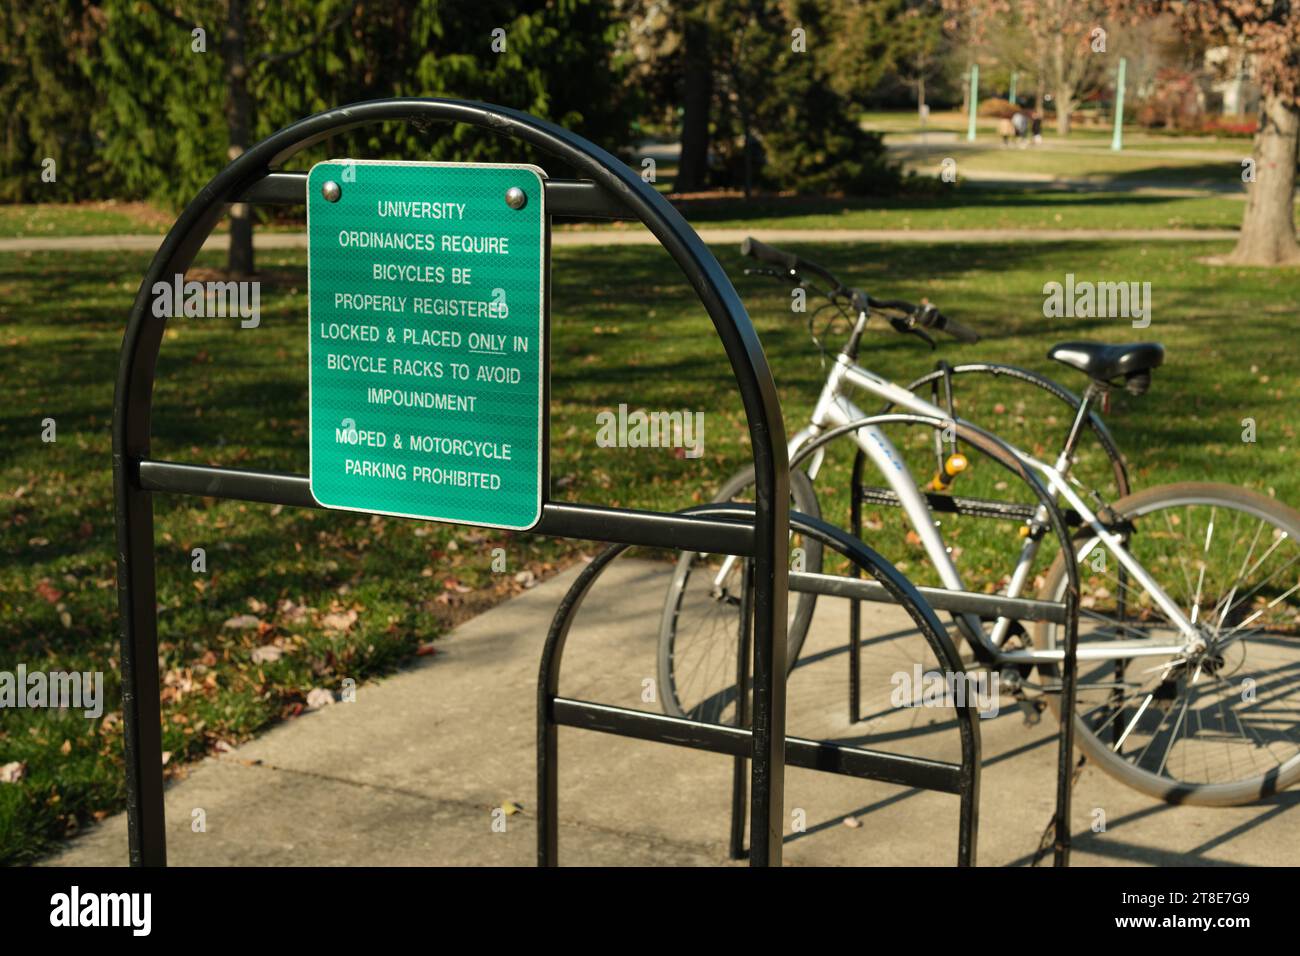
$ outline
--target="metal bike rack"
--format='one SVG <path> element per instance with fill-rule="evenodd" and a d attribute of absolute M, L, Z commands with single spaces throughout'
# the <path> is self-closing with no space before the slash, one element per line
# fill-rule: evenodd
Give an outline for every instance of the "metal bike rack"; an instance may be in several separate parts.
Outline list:
<path fill-rule="evenodd" d="M 956 613 L 1055 623 L 1063 627 L 1064 644 L 1060 678 L 1061 710 L 1063 715 L 1058 732 L 1057 790 L 1053 826 L 1054 865 L 1068 867 L 1071 841 L 1070 822 L 1073 764 L 1074 709 L 1077 679 L 1077 639 L 1080 581 L 1076 562 L 1065 560 L 1067 584 L 1063 602 L 1044 601 L 930 587 L 916 589 L 933 608 Z M 791 462 L 792 469 L 830 442 L 868 426 L 894 424 L 954 429 L 955 436 L 1003 466 L 1033 491 L 1064 554 L 1074 552 L 1067 517 L 1037 476 L 1016 458 L 1010 447 L 996 436 L 975 426 L 941 418 L 907 413 L 893 413 L 866 417 L 832 429 L 801 448 Z M 861 601 L 888 602 L 895 599 L 875 583 L 840 578 L 832 593 L 850 598 L 849 719 L 855 723 L 860 719 L 860 683 Z M 931 510 L 986 518 L 1032 520 L 1035 506 L 929 492 L 924 495 Z M 851 534 L 860 539 L 862 531 L 861 505 L 864 501 L 887 506 L 901 505 L 893 490 L 862 486 L 866 455 L 859 449 L 854 462 L 851 483 Z M 800 575 L 791 574 L 791 588 L 798 586 Z"/>
<path fill-rule="evenodd" d="M 628 547 L 619 543 L 594 558 L 566 593 L 553 619 L 542 658 L 538 687 L 538 744 L 539 866 L 558 865 L 558 727 L 569 726 L 734 756 L 731 856 L 738 859 L 744 854 L 745 784 L 744 763 L 751 751 L 746 692 L 737 693 L 736 726 L 696 721 L 558 696 L 562 660 L 572 622 L 588 592 L 603 570 Z M 980 770 L 979 716 L 969 700 L 954 708 L 961 741 L 960 764 L 795 737 L 785 737 L 786 765 L 959 795 L 958 866 L 973 866 L 976 858 Z M 856 572 L 866 571 L 877 579 L 869 582 L 830 575 L 790 572 L 790 590 L 850 598 L 861 585 L 874 584 L 883 598 L 904 606 L 948 673 L 963 671 L 960 655 L 918 589 L 890 564 L 856 538 L 818 518 L 791 511 L 790 530 L 819 540 L 849 558 Z M 747 562 L 742 589 L 736 687 L 748 687 L 748 673 L 752 562 Z M 682 513 L 727 519 L 750 518 L 753 506 L 726 503 L 700 506 Z"/>
<path fill-rule="evenodd" d="M 298 152 L 349 129 L 389 120 L 421 126 L 436 121 L 464 123 L 520 140 L 558 158 L 587 180 L 546 182 L 546 215 L 640 220 L 679 265 L 708 313 L 729 360 L 746 414 L 756 473 L 757 504 L 749 521 L 726 520 L 707 514 L 671 514 L 548 501 L 532 533 L 658 547 L 690 548 L 745 557 L 752 566 L 754 700 L 752 730 L 727 749 L 751 760 L 751 865 L 780 865 L 783 821 L 789 476 L 784 425 L 775 386 L 756 333 L 727 275 L 695 232 L 669 203 L 614 156 L 567 130 L 514 110 L 472 102 L 441 99 L 386 99 L 317 113 L 275 133 L 238 157 L 203 188 L 175 222 L 152 261 L 132 307 L 121 351 L 114 406 L 113 453 L 130 861 L 134 865 L 166 865 L 157 632 L 153 500 L 157 494 L 184 494 L 311 508 L 321 507 L 310 492 L 309 477 L 157 460 L 150 455 L 153 384 L 166 320 L 151 314 L 151 290 L 156 282 L 186 271 L 218 220 L 232 203 L 305 204 L 307 173 L 281 169 Z M 630 725 L 610 732 L 639 735 Z"/>

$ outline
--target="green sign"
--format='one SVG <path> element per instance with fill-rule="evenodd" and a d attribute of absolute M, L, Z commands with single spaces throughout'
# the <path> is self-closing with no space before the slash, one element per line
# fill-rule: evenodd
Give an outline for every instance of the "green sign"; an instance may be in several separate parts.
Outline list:
<path fill-rule="evenodd" d="M 308 234 L 311 492 L 324 507 L 512 529 L 529 529 L 540 520 L 546 473 L 544 436 L 546 255 L 543 172 L 535 167 L 337 160 L 318 163 L 308 174 Z"/>

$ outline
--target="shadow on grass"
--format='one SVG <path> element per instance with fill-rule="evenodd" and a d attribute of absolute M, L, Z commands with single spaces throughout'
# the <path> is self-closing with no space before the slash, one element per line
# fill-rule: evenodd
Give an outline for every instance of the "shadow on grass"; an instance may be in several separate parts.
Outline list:
<path fill-rule="evenodd" d="M 966 186 L 953 188 L 935 195 L 830 198 L 802 196 L 776 197 L 674 200 L 674 204 L 690 222 L 698 225 L 745 219 L 791 219 L 820 214 L 839 214 L 849 211 L 941 211 L 961 209 L 1041 209 L 1055 213 L 1074 209 L 1140 207 L 1157 207 L 1175 201 L 1175 197 L 1147 195 L 1125 195 L 1121 190 L 1112 194 L 1098 195 L 1094 192 L 1071 193 L 989 189 Z"/>

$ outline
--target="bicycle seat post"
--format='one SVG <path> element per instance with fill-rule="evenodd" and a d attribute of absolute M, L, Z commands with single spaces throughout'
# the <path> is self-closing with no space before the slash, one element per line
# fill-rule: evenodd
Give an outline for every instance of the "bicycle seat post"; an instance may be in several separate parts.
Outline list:
<path fill-rule="evenodd" d="M 1090 381 L 1081 400 L 1064 446 L 1055 467 L 1063 475 L 1067 473 L 1092 407 L 1097 398 L 1105 394 L 1105 387 L 1094 381 Z"/>

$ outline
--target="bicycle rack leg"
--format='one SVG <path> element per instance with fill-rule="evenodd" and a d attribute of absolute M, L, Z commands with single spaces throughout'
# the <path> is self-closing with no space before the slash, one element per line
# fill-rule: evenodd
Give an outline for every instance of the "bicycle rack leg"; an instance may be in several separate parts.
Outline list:
<path fill-rule="evenodd" d="M 860 708 L 860 688 L 861 668 L 860 651 L 861 629 L 861 601 L 852 598 L 849 602 L 849 710 L 848 715 L 850 724 L 855 724 L 861 719 Z M 859 450 L 854 461 L 851 484 L 851 500 L 850 504 L 851 534 L 860 541 L 862 536 L 861 495 L 862 473 L 866 458 L 864 453 Z M 855 578 L 861 577 L 860 570 L 856 563 L 851 562 L 849 574 Z"/>
<path fill-rule="evenodd" d="M 558 867 L 558 768 L 557 727 L 553 720 L 553 713 L 550 699 L 543 688 L 539 705 L 538 734 L 538 867 Z"/>
<path fill-rule="evenodd" d="M 1071 842 L 1071 806 L 1073 782 L 1073 754 L 1074 712 L 1076 699 L 1077 657 L 1078 591 L 1072 582 L 1066 593 L 1067 621 L 1064 629 L 1066 644 L 1061 674 L 1062 684 L 1061 715 L 1058 749 L 1058 768 L 1056 818 L 1056 836 L 1054 852 L 1054 866 L 1065 867 L 1069 865 Z"/>
<path fill-rule="evenodd" d="M 589 563 L 563 598 L 552 621 L 541 656 L 537 687 L 538 700 L 537 721 L 537 753 L 538 835 L 537 862 L 539 867 L 558 867 L 558 726 L 554 719 L 554 701 L 559 691 L 560 667 L 570 626 L 591 584 L 605 566 L 626 550 L 627 545 L 616 545 L 608 548 Z"/>
<path fill-rule="evenodd" d="M 753 580 L 753 561 L 745 560 L 742 571 L 741 600 L 737 664 L 737 678 L 736 727 L 746 727 L 750 720 L 748 704 L 748 686 L 750 681 L 749 664 L 752 647 L 752 606 L 751 591 Z M 746 806 L 748 770 L 746 757 L 734 757 L 731 820 L 730 859 L 741 860 L 747 856 L 745 842 Z"/>
<path fill-rule="evenodd" d="M 962 721 L 960 729 L 963 743 L 962 784 L 960 792 L 958 867 L 972 867 L 976 865 L 979 817 L 981 744 L 969 722 Z"/>
<path fill-rule="evenodd" d="M 161 719 L 156 621 L 156 596 L 152 494 L 133 488 L 120 457 L 115 463 L 116 494 L 118 499 L 118 595 L 121 620 L 121 662 L 125 760 L 127 772 L 127 809 L 129 856 L 131 866 L 166 866 L 166 856 L 162 761 Z"/>

